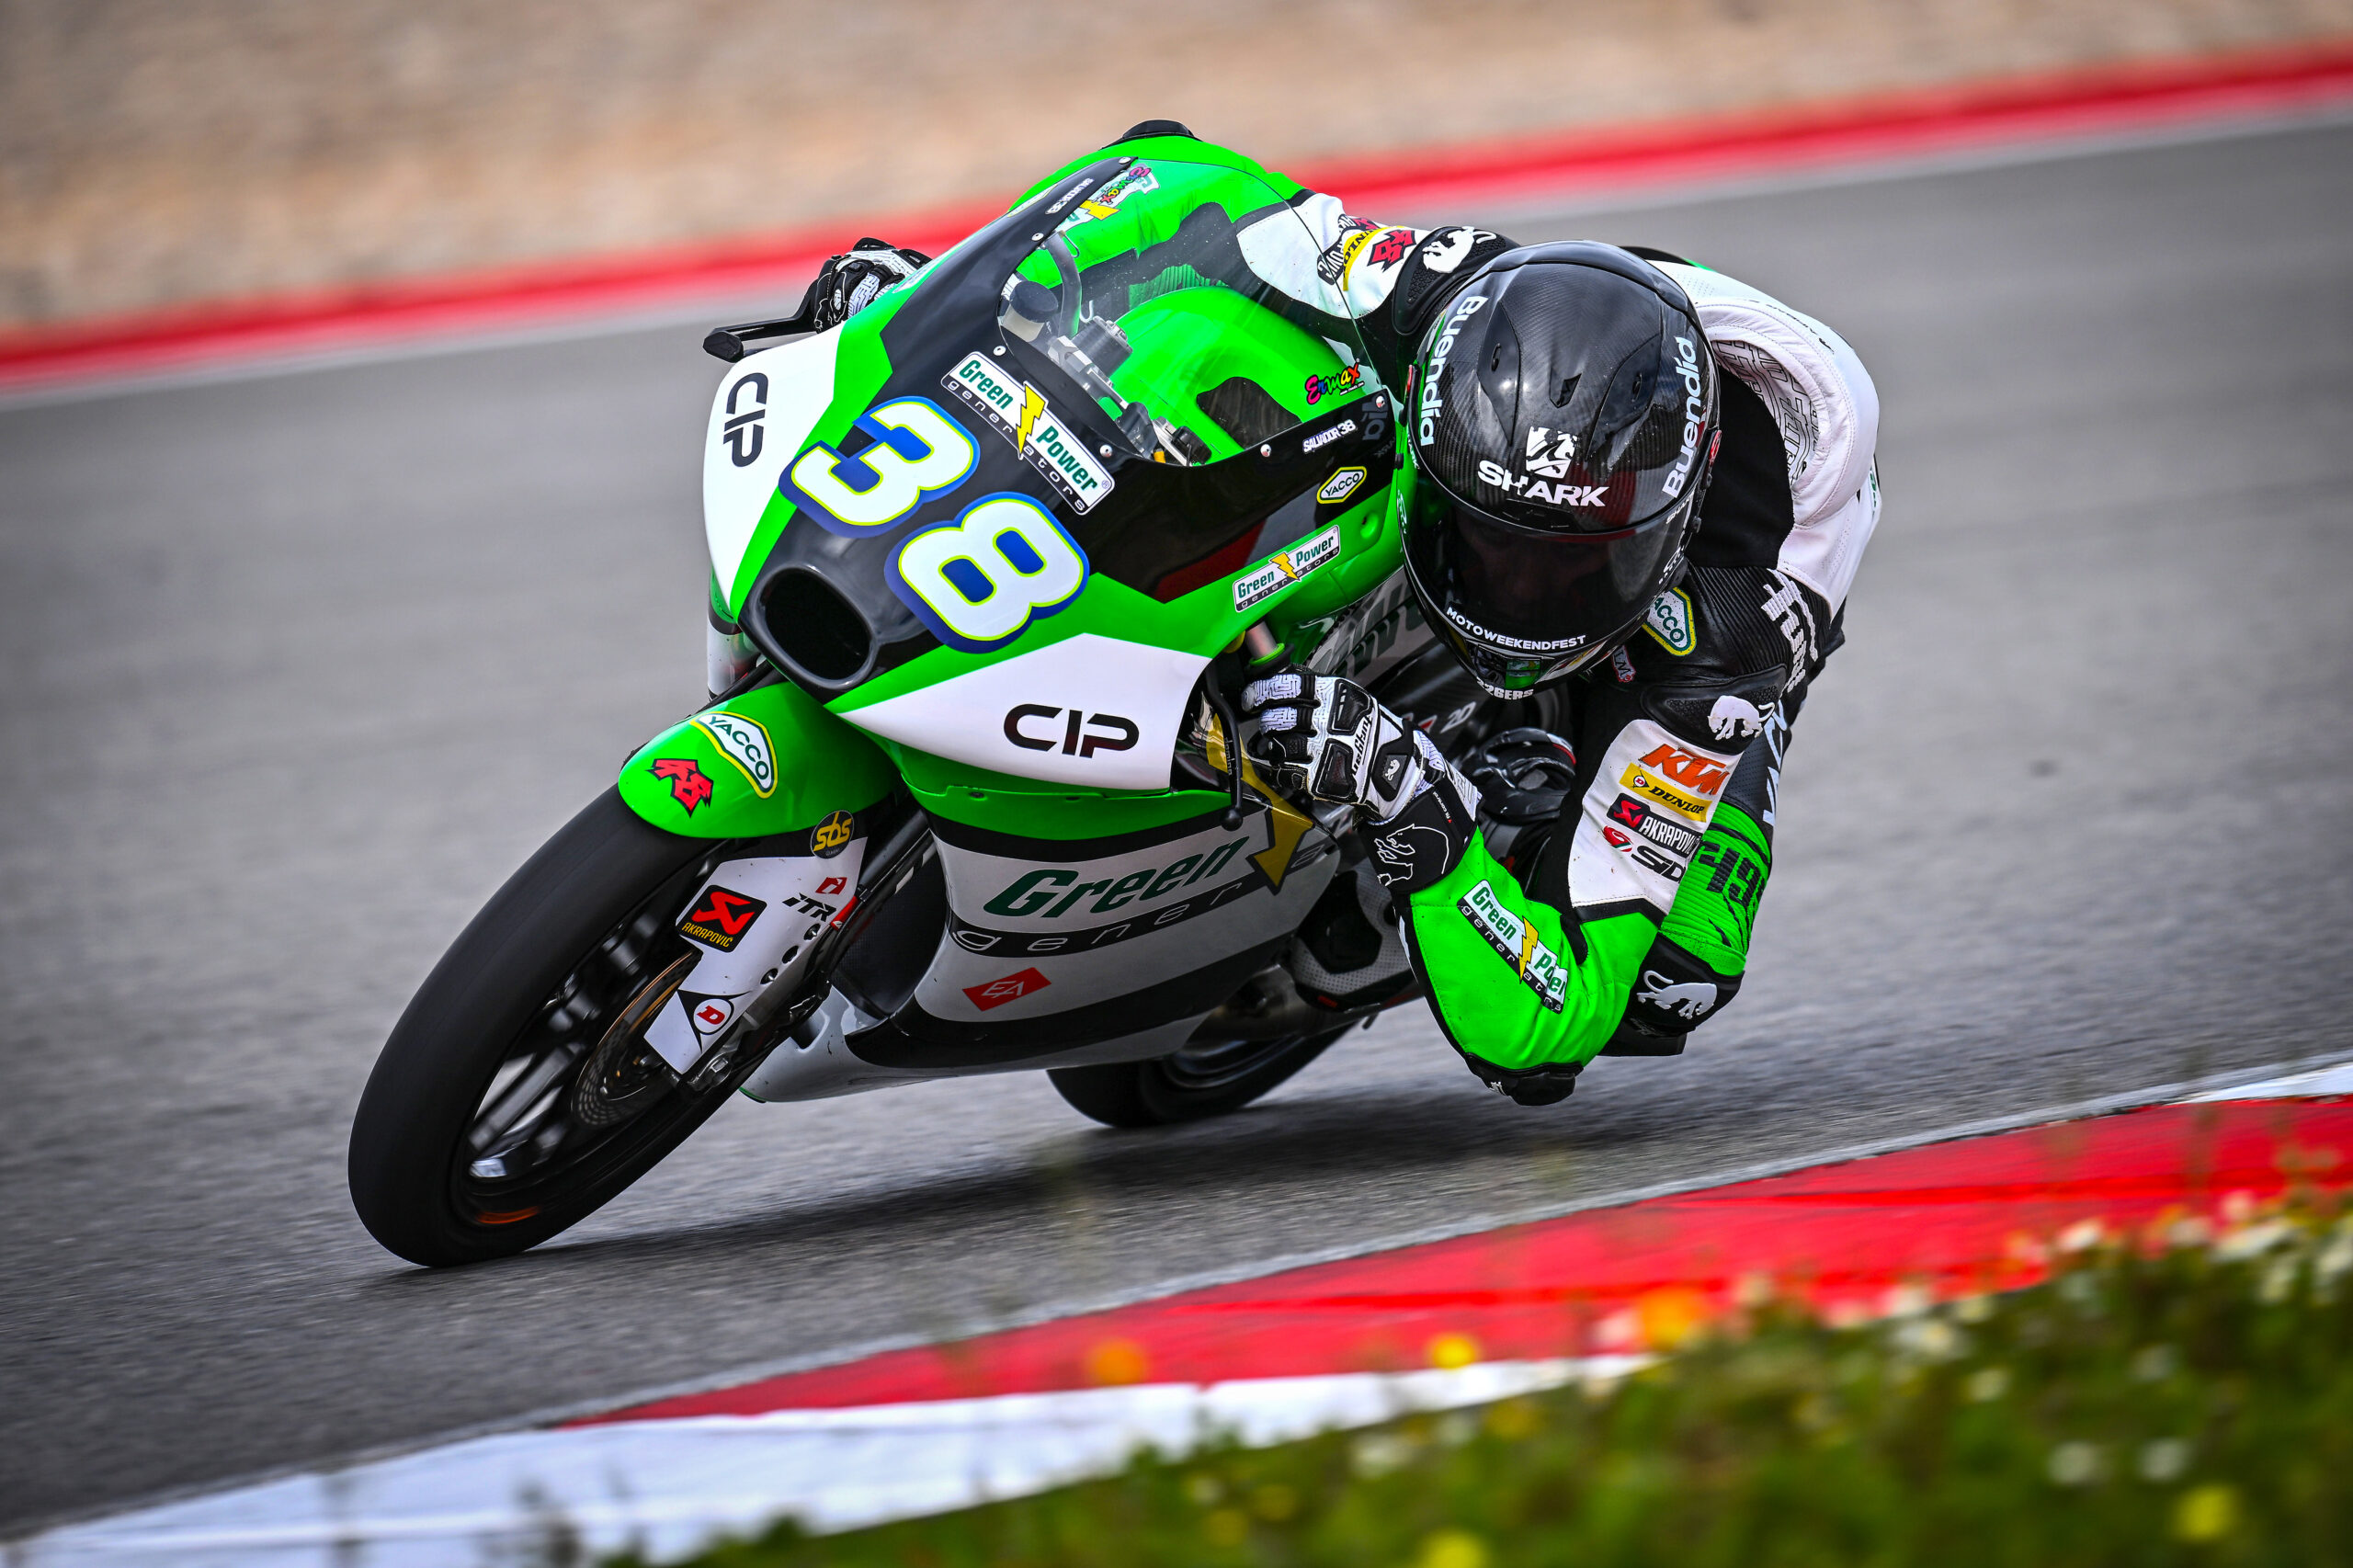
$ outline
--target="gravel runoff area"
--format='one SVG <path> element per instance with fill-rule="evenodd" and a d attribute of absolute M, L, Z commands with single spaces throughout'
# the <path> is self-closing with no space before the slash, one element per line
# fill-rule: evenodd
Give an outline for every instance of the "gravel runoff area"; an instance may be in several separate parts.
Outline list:
<path fill-rule="evenodd" d="M 2353 32 L 2353 0 L 1337 0 L 949 4 L 943 0 L 522 0 L 494 6 L 442 0 L 0 0 L 0 329 L 178 303 L 775 232 L 825 218 L 999 195 L 1144 117 L 1174 117 L 1278 164 L 2142 58 L 2267 46 Z"/>

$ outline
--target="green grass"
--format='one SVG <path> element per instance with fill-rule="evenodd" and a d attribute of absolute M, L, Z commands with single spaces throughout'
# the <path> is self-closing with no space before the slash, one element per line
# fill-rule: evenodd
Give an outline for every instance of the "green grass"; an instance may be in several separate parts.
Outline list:
<path fill-rule="evenodd" d="M 701 1568 L 1037 1565 L 1213 1568 L 1225 1564 L 1509 1568 L 1536 1564 L 1754 1568 L 1825 1564 L 2297 1564 L 2353 1562 L 2353 1220 L 2258 1218 L 2214 1242 L 2195 1225 L 2175 1225 L 2161 1245 L 2097 1244 L 2077 1252 L 2050 1284 L 1840 1329 L 1769 1303 L 1697 1335 L 1670 1358 L 1609 1390 L 1574 1390 L 1263 1449 L 1140 1458 L 1118 1477 L 964 1512 L 828 1537 L 806 1538 L 789 1524 L 697 1558 Z"/>

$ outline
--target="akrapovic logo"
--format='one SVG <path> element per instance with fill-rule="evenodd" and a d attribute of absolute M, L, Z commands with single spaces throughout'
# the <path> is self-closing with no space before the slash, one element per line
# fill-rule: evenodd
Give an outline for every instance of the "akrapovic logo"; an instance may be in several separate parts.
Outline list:
<path fill-rule="evenodd" d="M 1693 340 L 1680 335 L 1677 338 L 1677 362 L 1674 371 L 1683 380 L 1687 393 L 1684 427 L 1677 460 L 1662 482 L 1662 488 L 1669 497 L 1679 495 L 1688 482 L 1697 455 L 1699 437 L 1707 412 L 1702 378 Z"/>
<path fill-rule="evenodd" d="M 1484 295 L 1472 295 L 1460 301 L 1453 309 L 1430 357 L 1420 391 L 1417 423 L 1417 442 L 1423 446 L 1433 444 L 1437 421 L 1443 412 L 1439 385 L 1446 360 L 1464 324 L 1489 301 Z"/>

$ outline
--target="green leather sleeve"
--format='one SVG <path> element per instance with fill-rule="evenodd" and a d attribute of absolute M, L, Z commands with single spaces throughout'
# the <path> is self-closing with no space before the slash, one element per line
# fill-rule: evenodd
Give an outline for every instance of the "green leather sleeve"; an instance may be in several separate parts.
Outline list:
<path fill-rule="evenodd" d="M 1657 934 L 1656 920 L 1637 910 L 1584 923 L 1528 894 L 1474 835 L 1461 861 L 1443 880 L 1410 896 L 1408 926 L 1413 950 L 1441 1026 L 1460 1051 L 1506 1070 L 1587 1062 L 1608 1040 L 1624 1013 L 1644 956 Z"/>

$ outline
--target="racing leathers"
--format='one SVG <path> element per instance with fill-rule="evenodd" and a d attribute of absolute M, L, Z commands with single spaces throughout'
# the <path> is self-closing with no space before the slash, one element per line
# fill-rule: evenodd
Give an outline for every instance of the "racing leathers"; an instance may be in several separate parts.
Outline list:
<path fill-rule="evenodd" d="M 1881 508 L 1876 472 L 1877 393 L 1859 358 L 1830 328 L 1747 285 L 1660 252 L 1637 250 L 1686 290 L 1722 369 L 1722 440 L 1684 568 L 1621 648 L 1526 706 L 1529 722 L 1560 728 L 1574 756 L 1574 787 L 1545 796 L 1549 820 L 1529 821 L 1526 799 L 1484 801 L 1461 770 L 1387 747 L 1411 773 L 1403 801 L 1370 787 L 1368 874 L 1378 878 L 1440 1027 L 1475 1074 L 1526 1104 L 1559 1099 L 1596 1053 L 1667 1054 L 1740 989 L 1757 907 L 1770 869 L 1777 790 L 1791 725 L 1824 658 L 1840 643 L 1843 605 Z M 1426 332 L 1482 265 L 1515 242 L 1470 225 L 1412 229 L 1357 219 L 1337 199 L 1267 174 L 1280 203 L 1254 212 L 1203 212 L 1162 246 L 1089 268 L 1148 292 L 1168 276 L 1230 283 L 1333 344 L 1361 340 L 1368 382 L 1396 396 L 1408 457 L 1445 413 L 1408 375 Z M 1126 154 L 1122 181 L 1146 178 L 1154 157 L 1257 166 L 1157 122 L 1137 129 L 1097 156 Z M 1419 626 L 1402 573 L 1367 603 L 1387 612 L 1383 643 Z M 1302 767 L 1321 763 L 1302 738 Z"/>
<path fill-rule="evenodd" d="M 1553 821 L 1496 832 L 1508 801 L 1477 802 L 1465 778 L 1435 771 L 1404 806 L 1370 826 L 1370 869 L 1385 884 L 1431 1006 L 1450 1041 L 1484 1082 L 1529 1104 L 1559 1099 L 1596 1053 L 1668 1054 L 1741 987 L 1757 906 L 1771 868 L 1777 791 L 1791 726 L 1824 659 L 1841 642 L 1844 601 L 1879 515 L 1876 390 L 1858 357 L 1833 330 L 1748 285 L 1657 251 L 1637 251 L 1687 290 L 1723 372 L 1722 440 L 1684 571 L 1626 643 L 1533 710 L 1566 715 L 1577 773 Z M 1399 390 L 1407 448 L 1432 440 L 1433 400 L 1405 378 L 1425 332 L 1483 260 L 1515 246 L 1501 235 L 1462 225 L 1418 231 L 1357 220 L 1330 195 L 1300 192 L 1287 219 L 1242 227 L 1238 249 L 1252 272 L 1314 316 L 1344 314 L 1357 321 L 1381 383 Z"/>

